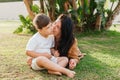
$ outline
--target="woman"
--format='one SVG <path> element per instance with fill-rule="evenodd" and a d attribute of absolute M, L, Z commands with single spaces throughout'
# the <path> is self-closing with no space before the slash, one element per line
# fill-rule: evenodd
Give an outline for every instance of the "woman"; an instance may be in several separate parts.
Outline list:
<path fill-rule="evenodd" d="M 55 55 L 58 56 L 67 56 L 69 59 L 69 69 L 74 69 L 79 61 L 80 59 L 84 57 L 83 53 L 82 55 L 78 47 L 77 46 L 77 41 L 74 36 L 73 33 L 73 27 L 74 25 L 71 19 L 71 18 L 64 14 L 63 14 L 61 15 L 60 15 L 56 21 L 54 23 L 54 27 L 53 31 L 55 38 L 55 49 L 58 50 L 58 54 Z"/>

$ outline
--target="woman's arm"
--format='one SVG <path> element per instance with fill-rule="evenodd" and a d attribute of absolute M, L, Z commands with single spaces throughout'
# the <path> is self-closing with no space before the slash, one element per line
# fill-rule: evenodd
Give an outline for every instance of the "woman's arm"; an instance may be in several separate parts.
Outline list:
<path fill-rule="evenodd" d="M 68 53 L 68 57 L 70 58 L 69 65 L 69 69 L 74 69 L 78 63 L 81 58 L 81 54 L 82 55 L 77 45 L 77 39 L 75 39 L 75 41 L 70 49 Z"/>

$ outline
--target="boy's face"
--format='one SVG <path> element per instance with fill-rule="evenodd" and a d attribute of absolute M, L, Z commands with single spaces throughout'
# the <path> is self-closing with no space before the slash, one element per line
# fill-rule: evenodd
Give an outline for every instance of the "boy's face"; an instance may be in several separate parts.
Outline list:
<path fill-rule="evenodd" d="M 44 27 L 41 29 L 42 33 L 46 35 L 46 36 L 49 35 L 53 34 L 53 30 L 52 23 L 50 23 L 45 27 Z"/>

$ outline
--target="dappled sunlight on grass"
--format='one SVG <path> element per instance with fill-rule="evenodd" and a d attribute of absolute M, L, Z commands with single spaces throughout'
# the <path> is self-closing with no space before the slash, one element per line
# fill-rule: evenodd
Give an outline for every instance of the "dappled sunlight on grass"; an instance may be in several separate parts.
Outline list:
<path fill-rule="evenodd" d="M 97 59 L 103 63 L 104 63 L 110 66 L 111 67 L 117 67 L 118 66 L 119 68 L 120 64 L 120 59 L 109 54 L 105 54 L 97 52 L 93 52 L 95 53 L 91 54 L 91 56 Z M 116 64 L 117 61 L 118 64 Z"/>
<path fill-rule="evenodd" d="M 96 58 L 92 57 L 94 56 L 88 55 L 81 61 L 81 63 L 77 66 L 76 70 L 78 73 L 78 77 L 79 75 L 81 79 L 96 80 L 113 80 L 113 77 L 115 77 L 119 74 L 116 74 L 116 73 L 113 68 L 112 68 L 108 65 L 106 63 L 102 62 Z M 118 76 L 117 78 L 119 78 Z"/>
<path fill-rule="evenodd" d="M 113 24 L 110 28 L 110 30 L 115 31 L 116 31 L 120 32 L 120 24 Z"/>

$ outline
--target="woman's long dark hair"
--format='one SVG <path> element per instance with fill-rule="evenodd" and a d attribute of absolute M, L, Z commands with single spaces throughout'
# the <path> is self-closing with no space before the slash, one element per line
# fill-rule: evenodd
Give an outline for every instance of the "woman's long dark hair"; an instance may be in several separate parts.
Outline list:
<path fill-rule="evenodd" d="M 58 52 L 59 50 L 60 56 L 68 56 L 68 52 L 71 46 L 72 46 L 75 39 L 73 33 L 73 26 L 74 26 L 73 22 L 70 17 L 66 16 L 68 15 L 62 14 L 64 15 L 60 16 L 61 24 L 61 36 L 59 41 L 59 45 L 57 47 Z"/>

